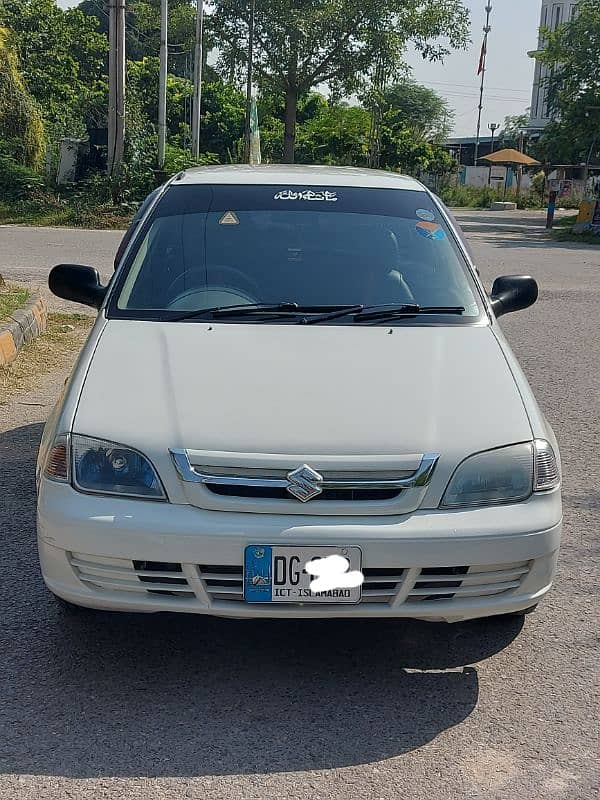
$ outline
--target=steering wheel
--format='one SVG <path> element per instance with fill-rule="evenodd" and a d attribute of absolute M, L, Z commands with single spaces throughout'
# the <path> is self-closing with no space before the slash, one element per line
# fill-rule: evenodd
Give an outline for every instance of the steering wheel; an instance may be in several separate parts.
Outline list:
<path fill-rule="evenodd" d="M 167 296 L 174 292 L 177 284 L 185 280 L 189 281 L 193 285 L 196 281 L 195 291 L 200 287 L 204 289 L 214 286 L 239 290 L 255 297 L 260 297 L 261 292 L 257 284 L 239 269 L 225 265 L 219 265 L 209 268 L 210 283 L 205 283 L 206 277 L 206 270 L 197 268 L 188 270 L 180 274 L 171 282 L 166 291 Z M 191 290 L 187 289 L 183 294 L 187 294 Z"/>

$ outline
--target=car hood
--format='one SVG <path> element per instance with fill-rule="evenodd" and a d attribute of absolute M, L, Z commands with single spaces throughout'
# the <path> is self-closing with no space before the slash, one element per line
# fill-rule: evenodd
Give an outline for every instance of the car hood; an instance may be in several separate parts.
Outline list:
<path fill-rule="evenodd" d="M 153 451 L 177 448 L 243 453 L 363 455 L 437 452 L 459 458 L 478 451 L 532 438 L 525 407 L 497 339 L 489 326 L 312 326 L 247 324 L 167 323 L 113 320 L 106 323 L 89 368 L 74 421 L 74 431 Z"/>

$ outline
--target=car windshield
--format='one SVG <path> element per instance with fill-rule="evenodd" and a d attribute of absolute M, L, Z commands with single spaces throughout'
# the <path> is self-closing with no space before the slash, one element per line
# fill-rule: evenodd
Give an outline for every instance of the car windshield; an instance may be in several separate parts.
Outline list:
<path fill-rule="evenodd" d="M 461 253 L 445 221 L 429 194 L 423 191 L 345 187 L 233 186 L 184 185 L 170 187 L 142 231 L 117 282 L 112 314 L 143 319 L 182 319 L 189 310 L 191 319 L 202 319 L 203 310 L 232 307 L 241 307 L 244 322 L 282 321 L 265 308 L 244 316 L 244 305 L 297 304 L 300 313 L 321 312 L 346 306 L 370 306 L 409 304 L 432 308 L 458 307 L 465 310 L 444 320 L 453 325 L 471 321 L 481 314 L 476 289 Z M 222 321 L 236 322 L 236 314 L 231 312 Z M 353 322 L 341 316 L 330 324 Z M 428 315 L 425 324 L 432 323 L 432 315 Z"/>

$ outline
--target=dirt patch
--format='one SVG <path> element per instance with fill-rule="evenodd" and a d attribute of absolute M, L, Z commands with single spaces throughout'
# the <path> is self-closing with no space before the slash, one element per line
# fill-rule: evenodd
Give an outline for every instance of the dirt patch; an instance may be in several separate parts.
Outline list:
<path fill-rule="evenodd" d="M 19 394 L 32 390 L 42 376 L 59 369 L 70 369 L 93 324 L 93 317 L 78 315 L 56 314 L 49 314 L 46 332 L 22 349 L 17 358 L 12 364 L 0 368 L 0 405 L 6 405 L 10 399 Z"/>

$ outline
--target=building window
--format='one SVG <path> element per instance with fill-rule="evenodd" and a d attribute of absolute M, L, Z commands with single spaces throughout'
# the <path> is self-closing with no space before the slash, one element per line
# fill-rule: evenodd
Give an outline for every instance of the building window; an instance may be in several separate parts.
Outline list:
<path fill-rule="evenodd" d="M 555 4 L 553 8 L 553 21 L 552 30 L 556 30 L 560 24 L 561 20 L 562 5 Z"/>
<path fill-rule="evenodd" d="M 570 18 L 572 21 L 575 17 L 577 12 L 577 6 L 576 4 L 572 4 L 570 8 Z"/>

